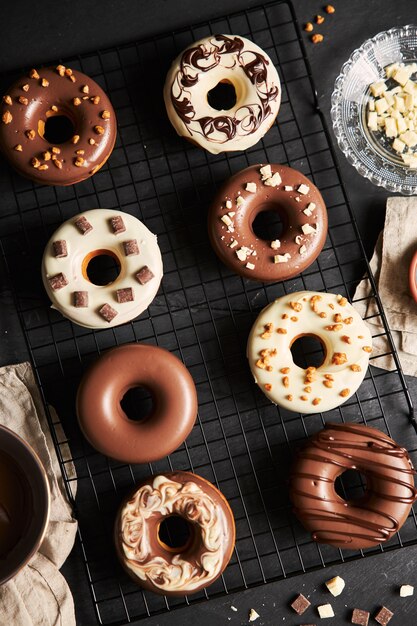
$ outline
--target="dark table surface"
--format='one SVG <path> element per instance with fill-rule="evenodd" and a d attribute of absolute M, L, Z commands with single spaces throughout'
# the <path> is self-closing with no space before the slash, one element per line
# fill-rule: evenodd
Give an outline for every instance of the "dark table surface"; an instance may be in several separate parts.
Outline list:
<path fill-rule="evenodd" d="M 133 40 L 258 4 L 260 0 L 213 0 L 209 2 L 162 0 L 143 1 L 137 0 L 85 0 L 77 2 L 43 0 L 37 3 L 20 0 L 3 7 L 0 23 L 0 72 L 26 65 L 35 66 L 45 61 Z M 325 623 L 334 624 L 350 623 L 351 609 L 358 607 L 374 612 L 383 603 L 396 613 L 391 624 L 417 625 L 417 596 L 404 599 L 399 598 L 398 588 L 402 583 L 416 584 L 417 546 L 329 568 L 197 605 L 139 622 L 148 626 L 177 625 L 246 624 L 249 610 L 252 606 L 262 616 L 255 623 L 260 625 L 319 623 L 319 617 L 313 608 L 300 619 L 287 606 L 298 591 L 310 596 L 313 607 L 331 600 L 337 617 Z M 326 38 L 323 43 L 315 46 L 306 39 L 308 53 L 317 87 L 320 105 L 329 120 L 330 98 L 334 82 L 342 64 L 364 40 L 382 30 L 413 22 L 417 7 L 413 0 L 348 0 L 332 0 L 337 12 L 328 17 L 320 29 Z M 387 193 L 365 180 L 341 157 L 342 173 L 368 254 L 371 255 L 377 236 L 383 225 Z M 2 284 L 0 298 L 0 334 L 2 338 L 0 365 L 20 361 L 28 357 L 8 286 Z M 78 624 L 91 626 L 96 621 L 77 545 L 63 569 L 74 595 Z M 318 13 L 323 13 L 323 3 L 313 0 L 294 0 L 299 22 L 309 21 Z M 334 600 L 323 587 L 323 582 L 338 573 L 346 580 L 346 591 Z M 417 401 L 417 379 L 407 378 L 414 401 Z"/>

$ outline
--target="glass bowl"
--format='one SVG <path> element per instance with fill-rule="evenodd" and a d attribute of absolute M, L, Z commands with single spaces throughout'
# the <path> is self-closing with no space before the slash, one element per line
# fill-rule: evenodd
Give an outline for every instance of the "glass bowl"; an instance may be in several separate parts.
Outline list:
<path fill-rule="evenodd" d="M 417 194 L 417 170 L 408 167 L 390 145 L 391 141 L 380 131 L 373 132 L 368 129 L 366 122 L 366 106 L 370 96 L 370 84 L 380 79 L 385 79 L 384 67 L 395 62 L 401 62 L 407 65 L 417 61 L 417 26 L 408 25 L 403 27 L 397 27 L 380 33 L 365 42 L 361 47 L 354 51 L 347 62 L 343 65 L 340 73 L 336 80 L 331 102 L 331 115 L 334 131 L 339 145 L 348 160 L 360 174 L 375 184 L 393 192 L 409 195 Z"/>

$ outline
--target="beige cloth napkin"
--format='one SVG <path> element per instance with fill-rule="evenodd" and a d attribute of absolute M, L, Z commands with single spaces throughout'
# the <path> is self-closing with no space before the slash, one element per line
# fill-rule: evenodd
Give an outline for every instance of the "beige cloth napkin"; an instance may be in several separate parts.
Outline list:
<path fill-rule="evenodd" d="M 38 388 L 35 382 L 31 366 L 27 363 L 0 368 L 0 422 L 18 434 L 32 446 L 40 457 L 48 476 L 51 495 L 50 519 L 45 538 L 38 552 L 24 568 L 10 581 L 0 587 L 0 623 L 12 626 L 71 626 L 76 624 L 72 595 L 66 582 L 59 570 L 73 546 L 78 523 L 72 518 L 71 508 L 66 497 L 64 484 Z M 65 437 L 59 425 L 56 429 L 58 440 L 63 441 Z M 69 475 L 75 479 L 75 468 L 69 463 Z M 70 459 L 69 452 L 63 448 L 63 455 L 67 453 Z M 54 423 L 59 421 L 54 414 Z"/>
<path fill-rule="evenodd" d="M 417 306 L 410 294 L 408 284 L 408 270 L 413 255 L 417 248 L 417 197 L 388 197 L 384 229 L 378 239 L 370 265 L 375 277 L 379 293 L 404 372 L 409 375 L 417 376 Z M 365 321 L 373 334 L 373 355 L 372 364 L 387 370 L 396 369 L 393 357 L 384 353 L 390 352 L 390 347 L 373 296 L 369 279 L 363 279 L 357 288 L 354 299 L 356 308 L 362 317 L 375 316 Z M 382 336 L 375 336 L 382 332 Z"/>

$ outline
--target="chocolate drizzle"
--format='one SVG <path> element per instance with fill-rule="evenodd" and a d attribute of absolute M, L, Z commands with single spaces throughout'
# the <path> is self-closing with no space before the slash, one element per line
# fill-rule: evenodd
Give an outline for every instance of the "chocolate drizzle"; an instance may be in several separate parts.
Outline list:
<path fill-rule="evenodd" d="M 231 140 L 237 135 L 252 135 L 272 113 L 271 102 L 278 100 L 280 93 L 277 85 L 268 83 L 268 66 L 270 62 L 267 57 L 254 50 L 245 50 L 245 43 L 241 38 L 222 35 L 216 35 L 206 41 L 186 50 L 181 57 L 178 70 L 171 86 L 171 100 L 176 113 L 186 126 L 191 136 L 196 132 L 202 134 L 209 142 L 224 143 Z M 222 114 L 215 116 L 208 116 L 198 117 L 192 103 L 192 97 L 191 90 L 198 82 L 203 74 L 219 66 L 220 64 L 228 71 L 238 66 L 242 69 L 254 88 L 258 101 L 238 107 L 233 115 Z"/>
<path fill-rule="evenodd" d="M 295 513 L 303 524 L 312 534 L 314 540 L 339 547 L 362 549 L 388 540 L 403 524 L 417 495 L 413 476 L 415 472 L 406 449 L 400 447 L 389 437 L 375 429 L 360 425 L 330 424 L 311 438 L 296 460 L 290 479 L 290 491 Z M 364 497 L 356 501 L 346 501 L 337 495 L 334 486 L 335 479 L 348 469 L 360 471 L 366 478 L 367 483 Z"/>

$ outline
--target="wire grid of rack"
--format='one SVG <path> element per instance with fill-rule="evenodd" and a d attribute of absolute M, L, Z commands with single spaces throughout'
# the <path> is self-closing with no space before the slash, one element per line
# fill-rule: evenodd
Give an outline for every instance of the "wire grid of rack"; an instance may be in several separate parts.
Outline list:
<path fill-rule="evenodd" d="M 322 114 L 318 109 L 311 74 L 291 3 L 282 0 L 151 39 L 62 61 L 92 76 L 110 96 L 117 113 L 119 128 L 118 140 L 110 160 L 92 179 L 68 188 L 39 187 L 3 168 L 0 175 L 2 206 L 0 221 L 2 250 L 16 298 L 16 304 L 44 402 L 56 407 L 66 435 L 57 429 L 50 411 L 48 415 L 69 496 L 75 504 L 86 574 L 99 623 L 123 623 L 222 594 L 286 577 L 333 563 L 417 542 L 417 525 L 413 511 L 401 531 L 387 545 L 363 552 L 342 551 L 315 544 L 291 513 L 286 484 L 292 454 L 308 435 L 320 429 L 326 420 L 364 422 L 391 434 L 417 458 L 415 435 L 410 418 L 412 406 L 394 348 L 390 342 L 396 369 L 391 372 L 370 368 L 357 394 L 341 407 L 323 415 L 299 415 L 278 409 L 254 386 L 244 354 L 248 331 L 261 308 L 278 296 L 301 289 L 326 290 L 351 296 L 360 277 L 365 275 L 381 317 L 385 319 L 341 179 Z M 167 598 L 143 592 L 122 571 L 111 548 L 113 519 L 121 500 L 144 476 L 174 469 L 192 470 L 216 484 L 228 499 L 236 519 L 237 537 L 235 554 L 222 577 L 208 589 L 188 598 Z M 77 386 L 85 369 L 103 350 L 132 340 L 157 344 L 177 354 L 191 371 L 198 390 L 199 414 L 195 427 L 185 443 L 169 457 L 148 466 L 129 466 L 103 457 L 85 442 L 76 423 L 74 402 Z M 119 208 L 140 218 L 158 237 L 164 260 L 164 277 L 160 291 L 148 310 L 133 322 L 113 329 L 95 331 L 75 326 L 50 307 L 41 283 L 39 268 L 44 245 L 58 225 L 78 212 L 97 207 Z M 244 166 L 262 162 L 286 163 L 310 177 L 321 190 L 329 211 L 329 234 L 321 256 L 303 274 L 285 282 L 266 285 L 241 279 L 222 266 L 209 246 L 206 227 L 206 210 L 219 183 Z M 243 153 L 212 156 L 175 136 L 163 110 L 162 85 L 171 60 L 189 43 L 213 32 L 233 33 L 251 38 L 271 56 L 282 79 L 282 103 L 278 120 L 260 143 Z M 71 470 L 73 464 L 77 472 L 76 482 Z"/>

